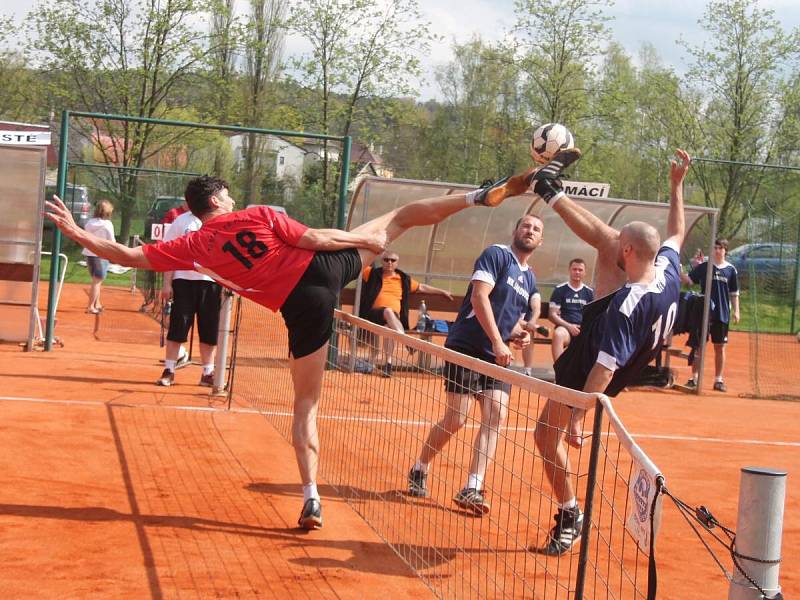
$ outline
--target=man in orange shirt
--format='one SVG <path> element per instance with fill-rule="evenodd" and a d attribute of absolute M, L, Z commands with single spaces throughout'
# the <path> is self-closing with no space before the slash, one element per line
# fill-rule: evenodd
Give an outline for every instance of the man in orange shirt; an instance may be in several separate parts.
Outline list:
<path fill-rule="evenodd" d="M 443 295 L 452 301 L 453 297 L 448 291 L 429 285 L 418 282 L 397 267 L 399 255 L 392 251 L 386 251 L 382 256 L 382 268 L 366 267 L 362 274 L 364 285 L 362 290 L 359 315 L 363 318 L 379 325 L 384 325 L 401 333 L 410 328 L 408 320 L 409 308 L 409 294 L 416 292 Z M 390 377 L 392 372 L 392 353 L 395 343 L 390 339 L 384 339 L 385 362 L 382 372 L 383 377 Z"/>

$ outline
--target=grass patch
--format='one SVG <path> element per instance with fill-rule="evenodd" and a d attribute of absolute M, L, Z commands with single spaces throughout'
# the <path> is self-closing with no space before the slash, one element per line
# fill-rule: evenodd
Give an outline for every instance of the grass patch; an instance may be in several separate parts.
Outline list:
<path fill-rule="evenodd" d="M 62 248 L 62 253 L 66 254 L 68 258 L 67 270 L 65 276 L 65 283 L 70 283 L 87 284 L 91 283 L 91 277 L 86 266 L 83 266 L 77 263 L 85 258 L 81 253 L 80 249 L 73 245 L 69 247 Z M 121 275 L 109 273 L 103 285 L 117 287 L 129 287 L 131 279 L 131 271 Z M 48 281 L 50 276 L 51 259 L 50 255 L 42 257 L 40 272 L 40 281 Z M 59 270 L 62 268 L 60 264 Z"/>

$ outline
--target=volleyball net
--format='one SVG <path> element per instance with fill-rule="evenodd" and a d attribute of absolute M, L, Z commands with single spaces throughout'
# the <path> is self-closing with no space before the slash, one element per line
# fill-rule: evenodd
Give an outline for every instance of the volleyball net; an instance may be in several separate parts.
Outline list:
<path fill-rule="evenodd" d="M 587 597 L 647 598 L 648 560 L 656 498 L 658 470 L 633 442 L 605 396 L 573 391 L 456 353 L 431 342 L 404 335 L 338 311 L 318 415 L 321 448 L 320 477 L 351 505 L 440 598 L 480 597 L 573 598 Z M 285 330 L 280 316 L 244 299 L 238 309 L 232 395 L 257 409 L 290 441 L 293 397 Z M 534 551 L 546 544 L 559 507 L 546 474 L 557 467 L 541 457 L 534 437 L 546 402 L 589 412 L 583 423 L 583 443 L 580 448 L 568 446 L 569 467 L 565 470 L 585 514 L 584 536 L 570 552 L 554 557 Z M 433 425 L 444 417 L 448 400 L 443 375 L 446 362 L 468 369 L 481 376 L 512 385 L 506 413 L 497 428 L 497 416 L 482 419 L 482 410 L 492 407 L 490 400 L 468 401 L 459 428 L 431 464 L 427 482 L 429 497 L 415 497 L 408 494 L 408 477 Z M 452 501 L 465 485 L 474 460 L 487 461 L 482 493 L 490 507 L 483 516 Z M 487 434 L 487 427 L 495 427 L 497 442 L 495 454 L 472 457 L 476 437 Z"/>

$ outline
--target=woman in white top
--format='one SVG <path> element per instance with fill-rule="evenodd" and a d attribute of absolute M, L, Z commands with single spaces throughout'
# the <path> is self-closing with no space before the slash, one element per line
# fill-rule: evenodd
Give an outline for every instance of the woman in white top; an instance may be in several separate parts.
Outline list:
<path fill-rule="evenodd" d="M 106 276 L 109 264 L 108 260 L 102 259 L 85 248 L 82 253 L 86 258 L 88 269 L 92 279 L 87 313 L 96 314 L 102 311 L 103 307 L 100 303 L 100 291 L 102 283 Z M 113 212 L 113 206 L 108 200 L 103 200 L 96 206 L 93 218 L 89 219 L 85 226 L 85 230 L 97 236 L 110 241 L 114 241 L 115 237 L 113 224 L 109 220 Z"/>

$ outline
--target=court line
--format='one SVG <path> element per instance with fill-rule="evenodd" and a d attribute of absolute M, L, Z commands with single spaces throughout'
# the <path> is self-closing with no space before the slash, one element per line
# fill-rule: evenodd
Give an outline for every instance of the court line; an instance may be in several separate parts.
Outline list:
<path fill-rule="evenodd" d="M 90 406 L 105 406 L 125 408 L 157 408 L 171 410 L 193 412 L 228 412 L 240 414 L 253 414 L 271 417 L 291 417 L 293 413 L 286 411 L 266 411 L 244 408 L 233 408 L 229 411 L 224 408 L 197 406 L 149 404 L 137 404 L 118 402 L 107 402 L 91 400 L 69 400 L 8 396 L 0 396 L 0 402 L 21 402 L 47 404 Z M 800 447 L 800 441 L 770 441 L 750 439 L 736 439 L 712 437 L 664 434 L 630 433 L 637 440 L 647 439 L 747 445 L 788 447 Z M 432 422 L 421 420 L 391 419 L 380 417 L 347 416 L 319 414 L 317 418 L 321 420 L 417 426 L 431 427 Z M 501 430 L 515 432 L 533 432 L 534 428 L 522 427 L 503 427 Z M 467 428 L 476 429 L 480 425 L 468 423 Z"/>

